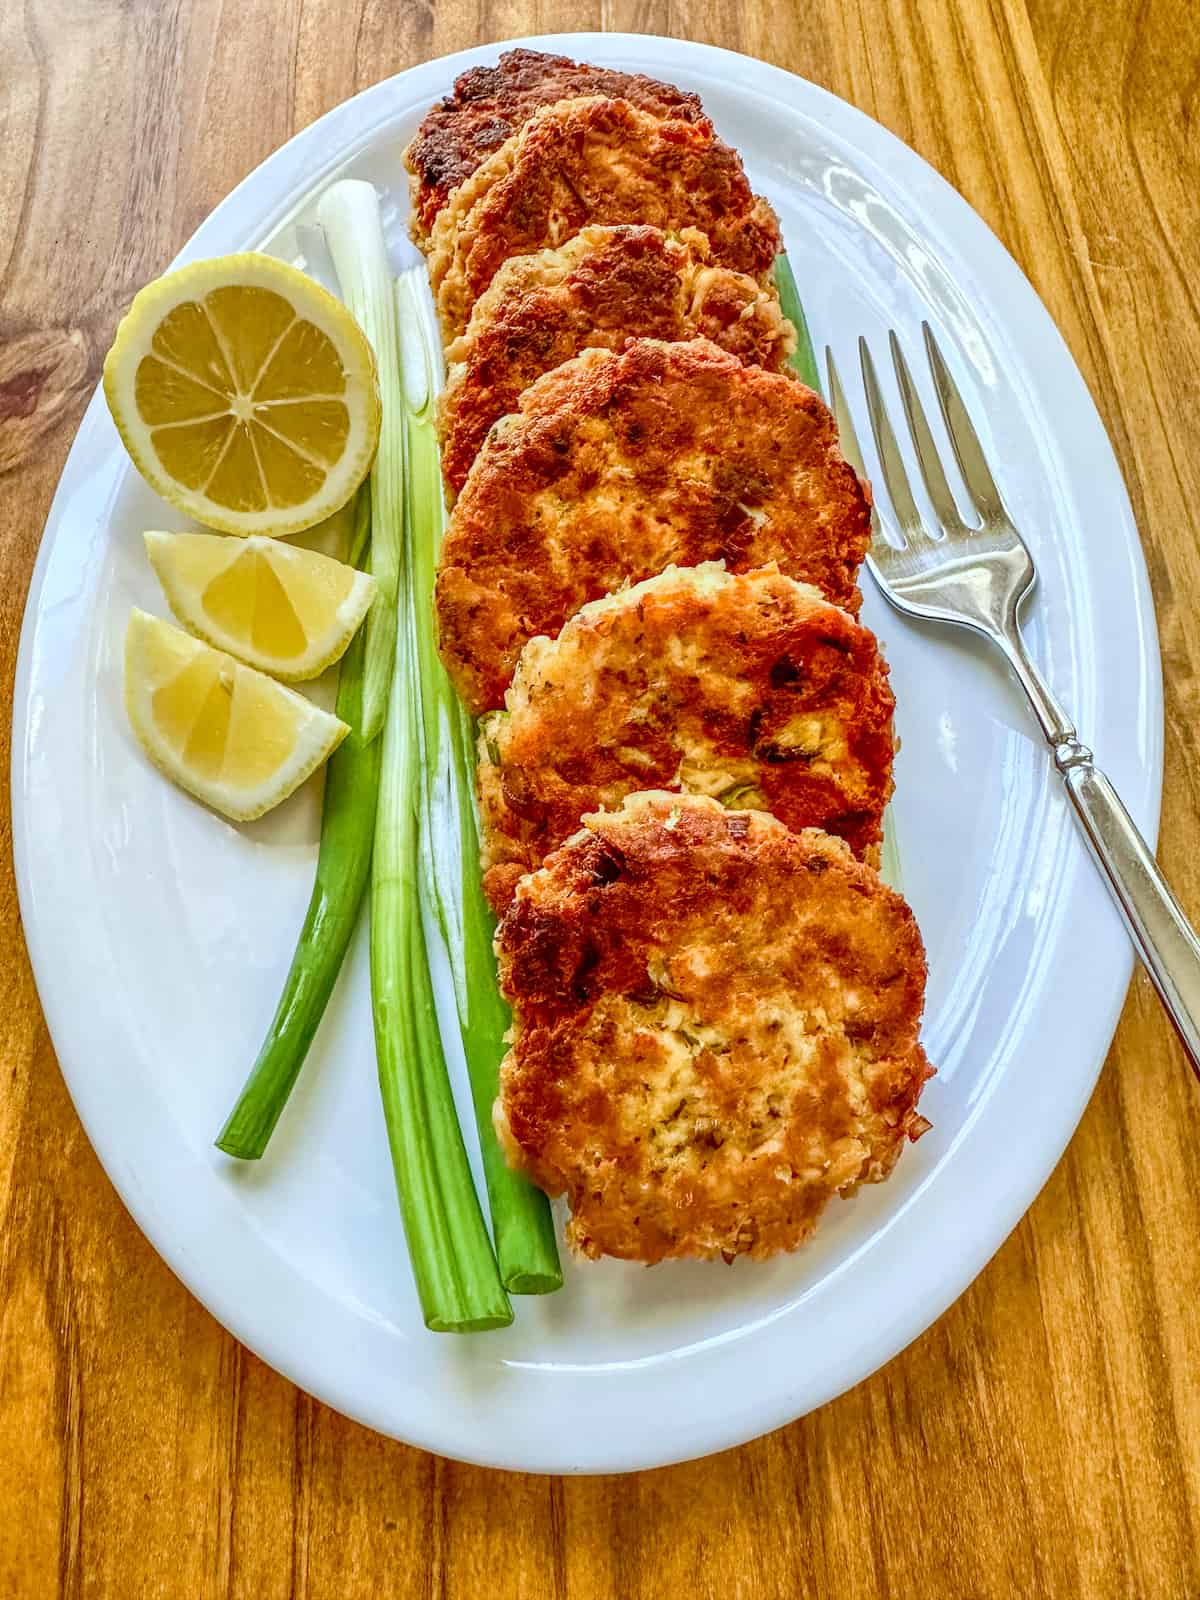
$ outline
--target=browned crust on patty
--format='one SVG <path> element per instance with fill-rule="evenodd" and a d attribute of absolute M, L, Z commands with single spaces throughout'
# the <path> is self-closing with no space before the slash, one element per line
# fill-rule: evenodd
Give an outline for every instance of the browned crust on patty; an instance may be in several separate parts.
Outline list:
<path fill-rule="evenodd" d="M 797 835 L 762 813 L 725 810 L 708 799 L 643 793 L 627 800 L 621 811 L 586 817 L 584 829 L 523 882 L 498 934 L 501 983 L 514 1009 L 514 1045 L 502 1067 L 497 1126 L 512 1157 L 549 1193 L 567 1193 L 572 1211 L 567 1238 L 581 1253 L 655 1262 L 669 1257 L 766 1256 L 797 1247 L 811 1234 L 828 1199 L 889 1175 L 905 1142 L 928 1127 L 916 1107 L 930 1068 L 918 1039 L 927 970 L 922 942 L 909 908 L 840 842 L 813 830 Z"/>
<path fill-rule="evenodd" d="M 730 806 L 767 810 L 795 832 L 813 826 L 844 838 L 859 857 L 871 859 L 882 839 L 882 815 L 892 791 L 894 695 L 873 633 L 772 566 L 735 576 L 710 565 L 667 572 L 587 607 L 568 622 L 556 640 L 536 639 L 526 646 L 504 710 L 485 719 L 480 742 L 479 789 L 486 891 L 498 914 L 506 908 L 518 881 L 577 830 L 584 813 L 616 809 L 627 795 L 646 788 L 708 794 Z"/>
<path fill-rule="evenodd" d="M 468 477 L 449 522 L 436 588 L 441 653 L 461 695 L 474 712 L 500 707 L 524 642 L 541 632 L 553 636 L 584 603 L 673 564 L 688 566 L 715 559 L 740 572 L 775 560 L 787 575 L 812 584 L 836 604 L 855 613 L 861 603 L 855 580 L 869 540 L 869 503 L 862 485 L 839 451 L 834 420 L 819 397 L 792 378 L 746 366 L 706 340 L 669 344 L 643 339 L 620 354 L 592 350 L 539 379 L 522 397 L 518 414 L 496 425 Z"/>
<path fill-rule="evenodd" d="M 439 215 L 429 240 L 428 265 L 438 313 L 447 340 L 458 335 L 467 324 L 472 307 L 506 259 L 559 245 L 590 224 L 644 223 L 670 231 L 693 225 L 709 237 L 715 262 L 759 278 L 769 271 L 780 248 L 779 224 L 769 205 L 752 193 L 737 153 L 717 138 L 709 125 L 649 114 L 623 99 L 581 98 L 544 107 L 464 182 Z"/>
<path fill-rule="evenodd" d="M 795 347 L 795 330 L 782 314 L 775 288 L 712 262 L 708 238 L 692 228 L 673 238 L 657 228 L 635 224 L 588 228 L 557 249 L 508 259 L 474 307 L 467 331 L 447 350 L 449 374 L 440 409 L 443 472 L 451 496 L 457 495 L 493 422 L 516 409 L 521 392 L 540 376 L 591 346 L 619 351 L 629 338 L 651 337 L 669 342 L 705 336 L 745 363 L 782 371 Z"/>
<path fill-rule="evenodd" d="M 455 80 L 453 92 L 429 111 L 403 157 L 411 178 L 414 238 L 422 244 L 450 193 L 542 106 L 572 97 L 601 95 L 625 100 L 645 111 L 699 124 L 707 122 L 698 96 L 646 76 L 577 63 L 566 57 L 520 48 L 502 53 L 496 66 L 470 68 Z"/>

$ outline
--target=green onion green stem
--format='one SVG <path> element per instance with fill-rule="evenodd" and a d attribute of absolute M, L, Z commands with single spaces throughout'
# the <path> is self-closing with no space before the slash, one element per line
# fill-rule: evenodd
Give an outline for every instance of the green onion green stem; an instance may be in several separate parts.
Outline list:
<path fill-rule="evenodd" d="M 795 327 L 798 346 L 790 359 L 790 364 L 805 384 L 820 394 L 822 387 L 814 349 L 794 275 L 786 253 L 779 253 L 774 262 L 774 277 L 782 311 Z"/>
<path fill-rule="evenodd" d="M 422 271 L 403 274 L 397 286 L 407 429 L 406 548 L 411 553 L 415 635 L 424 734 L 423 879 L 427 902 L 436 912 L 449 955 L 502 1282 L 512 1294 L 541 1294 L 561 1288 L 562 1276 L 550 1207 L 544 1194 L 510 1167 L 496 1137 L 492 1115 L 510 1015 L 498 989 L 493 945 L 494 921 L 481 886 L 478 825 L 474 805 L 474 741 L 472 724 L 443 668 L 436 647 L 432 600 L 435 566 L 444 524 L 444 505 L 435 421 L 439 345 Z"/>
<path fill-rule="evenodd" d="M 883 838 L 881 850 L 880 878 L 898 893 L 904 893 L 904 886 L 898 846 L 895 834 L 893 807 L 889 804 L 884 813 L 883 822 Z"/>
<path fill-rule="evenodd" d="M 513 1317 L 480 1208 L 458 1120 L 441 1041 L 422 919 L 419 862 L 423 796 L 422 721 L 412 523 L 402 532 L 396 660 L 383 735 L 383 758 L 372 872 L 371 923 L 371 977 L 377 1063 L 390 1148 L 413 1271 L 426 1325 L 433 1331 L 475 1331 L 507 1325 Z M 384 403 L 405 427 L 405 397 L 400 383 L 384 392 Z"/>
<path fill-rule="evenodd" d="M 336 713 L 351 729 L 327 763 L 319 851 L 312 896 L 275 1016 L 239 1099 L 216 1140 L 217 1147 L 234 1157 L 252 1161 L 261 1158 L 298 1076 L 340 970 L 356 921 L 370 868 L 380 767 L 380 743 L 362 738 L 361 709 L 365 633 L 360 628 L 341 663 Z"/>
<path fill-rule="evenodd" d="M 797 337 L 797 347 L 790 360 L 790 364 L 804 383 L 818 393 L 822 392 L 821 380 L 811 336 L 793 272 L 785 252 L 775 257 L 774 277 L 783 313 L 795 326 Z M 899 892 L 903 890 L 899 853 L 895 837 L 893 812 L 890 805 L 885 812 L 880 872 L 882 879 Z"/>
<path fill-rule="evenodd" d="M 383 737 L 383 766 L 372 878 L 371 925 L 371 981 L 378 1072 L 393 1166 L 415 1282 L 426 1326 L 436 1332 L 469 1332 L 504 1326 L 512 1321 L 511 1307 L 501 1282 L 471 1175 L 444 1060 L 427 957 L 417 883 L 418 729 L 408 667 L 401 659 L 394 677 Z M 409 653 L 401 629 L 400 657 Z"/>

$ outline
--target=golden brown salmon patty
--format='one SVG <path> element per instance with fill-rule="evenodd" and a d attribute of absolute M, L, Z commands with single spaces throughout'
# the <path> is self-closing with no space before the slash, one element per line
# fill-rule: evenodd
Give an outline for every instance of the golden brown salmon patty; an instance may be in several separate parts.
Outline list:
<path fill-rule="evenodd" d="M 584 828 L 521 885 L 497 935 L 502 985 L 514 1008 L 513 1045 L 502 1066 L 496 1125 L 512 1159 L 548 1192 L 570 1198 L 569 1242 L 582 1253 L 656 1262 L 668 1257 L 765 1256 L 797 1247 L 811 1234 L 828 1199 L 888 1176 L 903 1146 L 929 1126 L 915 1108 L 930 1069 L 918 1038 L 927 968 L 921 939 L 909 907 L 841 842 L 812 830 L 796 835 L 762 812 L 728 811 L 711 799 L 645 792 L 628 798 L 620 811 L 586 817 Z"/>
<path fill-rule="evenodd" d="M 577 63 L 566 57 L 521 48 L 502 53 L 496 66 L 471 68 L 455 80 L 453 93 L 430 109 L 403 157 L 411 176 L 414 239 L 422 245 L 450 192 L 467 179 L 483 161 L 528 121 L 540 107 L 573 97 L 598 95 L 623 99 L 650 113 L 700 124 L 708 122 L 697 96 L 643 75 Z"/>
<path fill-rule="evenodd" d="M 894 699 L 875 637 L 847 614 L 770 566 L 737 576 L 712 563 L 675 569 L 589 605 L 567 623 L 556 640 L 537 637 L 525 646 L 503 711 L 490 714 L 481 726 L 479 784 L 486 891 L 498 914 L 507 907 L 519 879 L 576 831 L 585 812 L 616 809 L 628 794 L 647 788 L 708 795 L 728 806 L 767 810 L 795 832 L 812 826 L 844 838 L 858 856 L 876 862 L 892 780 Z"/>
<path fill-rule="evenodd" d="M 493 422 L 516 409 L 520 394 L 537 378 L 591 346 L 620 351 L 630 337 L 651 337 L 670 342 L 705 336 L 744 362 L 777 371 L 784 368 L 795 347 L 795 330 L 781 312 L 775 287 L 712 263 L 708 238 L 691 228 L 674 238 L 651 226 L 589 227 L 558 249 L 508 259 L 474 307 L 467 330 L 446 352 L 449 371 L 440 411 L 443 473 L 451 495 L 457 495 Z"/>
<path fill-rule="evenodd" d="M 620 98 L 568 99 L 542 109 L 456 189 L 438 215 L 430 237 L 427 266 L 446 341 L 463 332 L 473 306 L 507 258 L 559 246 L 587 225 L 642 223 L 669 231 L 692 225 L 709 237 L 714 262 L 759 278 L 768 272 L 781 245 L 778 224 L 770 205 L 753 194 L 737 154 L 715 136 L 710 125 L 653 115 Z"/>
<path fill-rule="evenodd" d="M 719 559 L 741 572 L 776 560 L 787 575 L 811 583 L 838 606 L 855 613 L 861 603 L 855 580 L 869 540 L 870 509 L 864 488 L 839 451 L 834 420 L 819 397 L 793 378 L 747 366 L 706 340 L 672 343 L 634 341 L 621 353 L 591 350 L 542 377 L 522 394 L 519 413 L 496 424 L 467 479 L 450 518 L 436 587 L 441 650 L 459 692 L 474 712 L 500 708 L 523 644 L 537 634 L 554 635 L 583 604 L 673 563 L 688 566 Z"/>

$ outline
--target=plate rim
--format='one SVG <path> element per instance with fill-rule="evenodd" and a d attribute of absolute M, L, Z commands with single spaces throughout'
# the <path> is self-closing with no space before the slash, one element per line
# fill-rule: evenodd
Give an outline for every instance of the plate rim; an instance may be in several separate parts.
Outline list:
<path fill-rule="evenodd" d="M 46 977 L 54 962 L 31 872 L 31 822 L 25 802 L 34 640 L 52 544 L 65 516 L 72 469 L 91 443 L 104 407 L 98 387 L 86 409 L 51 501 L 24 608 L 14 686 L 11 769 L 13 850 L 18 900 L 37 990 L 61 1072 L 87 1136 L 119 1196 L 161 1259 L 227 1330 L 299 1386 L 365 1425 L 431 1451 L 493 1467 L 562 1473 L 636 1470 L 674 1463 L 745 1442 L 821 1406 L 874 1372 L 922 1333 L 965 1289 L 1002 1244 L 1056 1167 L 1093 1090 L 1123 1006 L 1134 954 L 1127 944 L 1123 971 L 1096 1019 L 1097 1059 L 1061 1100 L 1055 1138 L 1045 1141 L 1020 1182 L 1009 1186 L 1000 1215 L 955 1257 L 954 1271 L 944 1271 L 875 1338 L 870 1355 L 839 1371 L 797 1409 L 789 1393 L 764 1392 L 681 1448 L 631 1449 L 625 1463 L 611 1447 L 595 1450 L 579 1463 L 484 1447 L 471 1430 L 415 1428 L 401 1433 L 367 1411 L 334 1378 L 277 1350 L 221 1286 L 186 1256 L 169 1215 L 148 1204 L 123 1166 L 113 1129 L 105 1124 L 85 1065 L 59 1049 L 58 1040 L 69 1036 L 61 991 Z M 653 34 L 572 33 L 529 36 L 475 46 L 411 66 L 357 93 L 294 135 L 243 178 L 195 231 L 171 265 L 201 253 L 205 236 L 248 189 L 287 172 L 311 155 L 312 188 L 321 180 L 320 146 L 334 147 L 339 129 L 347 135 L 323 170 L 330 171 L 370 144 L 369 119 L 355 115 L 367 101 L 386 105 L 390 91 L 404 79 L 436 72 L 445 87 L 462 70 L 516 46 L 560 51 L 578 57 L 651 54 L 664 45 L 681 65 L 733 67 L 783 92 L 800 83 L 833 120 L 863 137 L 873 160 L 880 152 L 898 154 L 958 213 L 955 223 L 978 233 L 1056 339 L 1112 466 L 1135 538 L 1135 606 L 1142 623 L 1144 685 L 1150 724 L 1150 752 L 1142 793 L 1125 797 L 1152 847 L 1157 838 L 1161 798 L 1164 731 L 1159 643 L 1145 558 L 1121 469 L 1085 381 L 1052 318 L 1016 261 L 976 211 L 927 161 L 866 113 L 784 68 L 727 49 Z M 294 203 L 294 183 L 272 220 L 275 226 Z M 669 63 L 650 60 L 642 70 L 663 70 Z M 268 226 L 260 220 L 251 232 L 261 236 Z"/>

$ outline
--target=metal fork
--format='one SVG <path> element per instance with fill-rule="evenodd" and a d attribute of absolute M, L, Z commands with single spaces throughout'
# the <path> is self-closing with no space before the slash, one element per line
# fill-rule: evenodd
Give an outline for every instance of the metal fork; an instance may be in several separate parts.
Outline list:
<path fill-rule="evenodd" d="M 888 602 L 907 616 L 966 626 L 999 646 L 1027 697 L 1093 855 L 1101 869 L 1141 957 L 1200 1079 L 1200 943 L 1124 805 L 1028 653 L 1019 628 L 1019 609 L 1037 580 L 1033 560 L 1005 505 L 952 374 L 928 324 L 923 324 L 925 348 L 945 427 L 979 526 L 967 523 L 959 512 L 905 356 L 894 331 L 889 334 L 892 360 L 916 457 L 939 527 L 935 537 L 921 521 L 866 340 L 858 340 L 863 382 L 876 449 L 902 544 L 889 541 L 875 512 L 868 567 Z M 826 350 L 829 390 L 845 456 L 866 477 L 849 407 L 830 350 Z"/>

